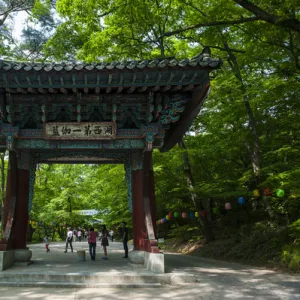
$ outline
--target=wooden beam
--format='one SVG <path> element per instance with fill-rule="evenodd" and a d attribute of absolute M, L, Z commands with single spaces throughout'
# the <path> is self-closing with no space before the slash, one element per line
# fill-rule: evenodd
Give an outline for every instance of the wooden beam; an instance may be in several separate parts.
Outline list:
<path fill-rule="evenodd" d="M 171 91 L 177 91 L 182 89 L 182 85 L 176 85 L 178 86 L 173 86 L 171 89 Z"/>
<path fill-rule="evenodd" d="M 7 88 L 5 89 L 7 93 L 17 93 L 17 90 L 15 89 Z"/>
<path fill-rule="evenodd" d="M 144 87 L 141 87 L 136 91 L 140 92 L 144 92 L 149 88 L 146 86 L 142 86 Z"/>
<path fill-rule="evenodd" d="M 127 93 L 131 93 L 137 88 L 135 86 L 131 86 L 127 91 Z"/>
<path fill-rule="evenodd" d="M 156 86 L 152 88 L 151 87 L 151 91 L 155 92 L 156 91 L 160 90 L 160 86 Z"/>
<path fill-rule="evenodd" d="M 123 89 L 123 87 L 118 87 L 117 91 L 115 92 L 117 93 L 121 93 Z"/>
<path fill-rule="evenodd" d="M 85 87 L 84 89 L 84 93 L 87 94 L 89 93 L 89 88 Z"/>
<path fill-rule="evenodd" d="M 20 94 L 21 93 L 27 94 L 29 92 L 25 89 L 21 88 L 17 88 L 17 90 Z"/>
<path fill-rule="evenodd" d="M 193 122 L 194 119 L 198 114 L 202 105 L 203 100 L 207 94 L 209 89 L 208 78 L 207 80 L 207 84 L 202 86 L 203 87 L 198 87 L 194 89 L 190 100 L 186 102 L 184 110 L 180 117 L 180 120 L 172 125 L 172 130 L 168 131 L 164 139 L 164 145 L 160 149 L 161 152 L 166 152 L 177 144 L 186 132 Z"/>
<path fill-rule="evenodd" d="M 161 91 L 164 92 L 165 92 L 171 89 L 171 85 L 167 85 L 167 86 L 162 87 Z"/>
<path fill-rule="evenodd" d="M 43 88 L 42 88 L 38 88 L 38 92 L 45 94 L 49 92 L 45 89 Z"/>
<path fill-rule="evenodd" d="M 95 93 L 98 94 L 100 94 L 100 87 L 96 87 L 95 89 Z"/>
<path fill-rule="evenodd" d="M 182 88 L 182 91 L 189 91 L 195 88 L 195 86 L 191 84 L 191 85 L 186 86 Z"/>
<path fill-rule="evenodd" d="M 34 93 L 34 94 L 38 93 L 38 90 L 34 88 L 28 88 L 28 90 L 30 93 Z"/>
<path fill-rule="evenodd" d="M 64 88 L 60 88 L 60 91 L 65 94 L 68 94 L 68 90 Z"/>

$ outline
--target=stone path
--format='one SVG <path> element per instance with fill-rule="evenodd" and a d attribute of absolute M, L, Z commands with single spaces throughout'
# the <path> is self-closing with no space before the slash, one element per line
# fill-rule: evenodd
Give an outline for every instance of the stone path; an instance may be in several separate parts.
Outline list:
<path fill-rule="evenodd" d="M 272 300 L 300 300 L 300 277 L 277 273 L 273 271 L 236 264 L 181 255 L 168 253 L 165 257 L 167 271 L 172 274 L 194 274 L 197 279 L 197 283 L 175 286 L 164 286 L 156 288 L 111 288 L 107 287 L 99 288 L 64 288 L 0 287 L 0 299 L 28 300 L 33 299 L 55 300 L 60 299 L 67 300 L 90 299 L 139 299 L 143 300 L 164 299 L 178 299 L 219 300 L 252 299 L 259 300 L 263 299 Z M 44 272 L 48 273 L 57 272 L 65 273 L 74 272 L 80 273 L 91 272 L 106 274 L 142 275 L 151 274 L 144 269 L 133 269 L 123 257 L 122 243 L 114 242 L 109 245 L 109 261 L 102 261 L 97 254 L 96 261 L 76 262 L 76 253 L 63 253 L 64 247 L 63 243 L 54 243 L 50 245 L 51 253 L 45 253 L 43 244 L 29 246 L 33 253 L 34 264 L 27 267 L 21 266 L 16 266 L 4 272 Z M 87 249 L 87 242 L 77 242 L 73 245 L 75 250 Z M 100 246 L 96 251 L 100 252 Z"/>

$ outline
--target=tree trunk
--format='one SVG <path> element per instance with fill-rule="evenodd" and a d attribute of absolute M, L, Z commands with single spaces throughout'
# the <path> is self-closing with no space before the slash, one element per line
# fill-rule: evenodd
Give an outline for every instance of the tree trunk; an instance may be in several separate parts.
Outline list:
<path fill-rule="evenodd" d="M 252 168 L 254 176 L 256 186 L 260 185 L 260 170 L 261 166 L 260 153 L 259 155 L 260 149 L 259 136 L 257 130 L 257 124 L 251 107 L 249 98 L 246 87 L 244 83 L 242 75 L 235 54 L 231 50 L 231 49 L 228 45 L 227 41 L 224 41 L 224 47 L 228 54 L 228 61 L 236 78 L 240 83 L 240 87 L 242 94 L 246 112 L 248 116 L 249 121 L 249 125 L 252 136 L 252 146 L 246 141 L 245 145 L 250 154 L 251 158 Z M 264 201 L 265 207 L 268 213 L 270 218 L 273 218 L 273 211 L 270 203 L 267 198 Z"/>
<path fill-rule="evenodd" d="M 253 144 L 252 149 L 248 147 L 251 152 L 251 159 L 253 172 L 258 184 L 259 183 L 260 163 L 260 158 L 259 153 L 260 149 L 259 138 L 257 131 L 257 126 L 256 122 L 250 103 L 249 98 L 246 87 L 244 83 L 238 63 L 235 54 L 231 50 L 227 42 L 224 42 L 224 46 L 229 56 L 228 61 L 236 78 L 240 82 L 240 86 L 246 111 L 249 119 L 249 125 L 252 135 L 253 140 Z"/>
<path fill-rule="evenodd" d="M 191 169 L 189 160 L 188 151 L 182 139 L 178 144 L 180 148 L 184 150 L 183 153 L 184 170 L 187 180 L 187 184 L 189 188 L 191 197 L 191 199 L 196 210 L 197 211 L 201 210 L 199 209 L 204 209 L 204 206 L 197 196 L 194 186 L 194 180 Z M 203 230 L 206 240 L 207 243 L 215 239 L 214 234 L 210 225 L 208 219 L 200 214 L 199 216 L 200 224 Z"/>

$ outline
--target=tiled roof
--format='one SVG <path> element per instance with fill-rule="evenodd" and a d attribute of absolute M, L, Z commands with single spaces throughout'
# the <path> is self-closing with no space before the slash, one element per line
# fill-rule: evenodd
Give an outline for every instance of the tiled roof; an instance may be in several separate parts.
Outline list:
<path fill-rule="evenodd" d="M 178 60 L 174 58 L 169 58 L 149 60 L 137 61 L 102 63 L 97 63 L 87 64 L 79 62 L 48 63 L 30 62 L 19 62 L 3 60 L 0 60 L 0 71 L 8 71 L 12 70 L 19 71 L 48 71 L 76 71 L 85 70 L 89 71 L 94 70 L 135 70 L 133 69 L 139 70 L 147 68 L 153 69 L 180 67 L 178 68 L 193 67 L 198 67 L 203 68 L 207 67 L 212 69 L 219 68 L 221 64 L 221 60 L 219 59 L 211 58 L 209 54 L 204 53 L 197 56 L 191 59 Z"/>

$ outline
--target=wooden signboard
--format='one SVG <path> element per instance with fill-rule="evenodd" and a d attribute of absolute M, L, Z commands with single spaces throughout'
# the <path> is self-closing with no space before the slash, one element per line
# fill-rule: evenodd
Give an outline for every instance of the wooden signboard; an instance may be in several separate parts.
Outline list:
<path fill-rule="evenodd" d="M 46 139 L 77 140 L 91 140 L 114 139 L 116 136 L 116 123 L 112 122 L 93 122 L 71 123 L 60 123 L 55 122 L 51 123 L 44 123 L 44 136 Z"/>

